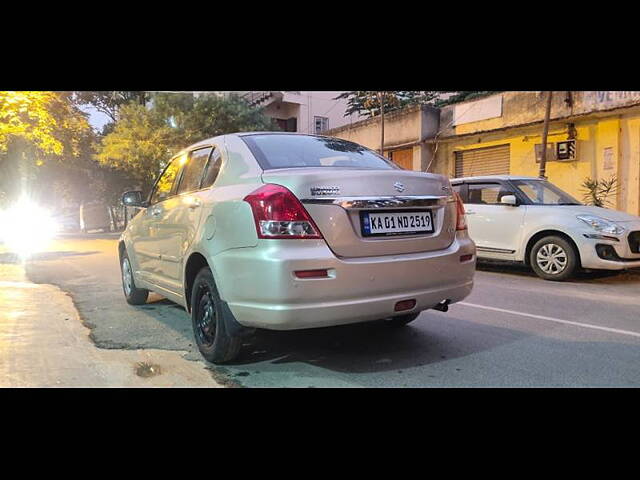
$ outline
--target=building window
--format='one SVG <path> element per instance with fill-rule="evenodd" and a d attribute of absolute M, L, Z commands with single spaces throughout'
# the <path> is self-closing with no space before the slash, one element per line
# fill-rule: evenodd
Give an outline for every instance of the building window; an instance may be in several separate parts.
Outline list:
<path fill-rule="evenodd" d="M 272 122 L 277 126 L 279 130 L 286 132 L 297 132 L 297 117 L 293 117 L 288 119 L 272 119 Z"/>
<path fill-rule="evenodd" d="M 326 117 L 315 116 L 314 118 L 315 122 L 315 133 L 320 133 L 329 129 L 329 119 Z"/>

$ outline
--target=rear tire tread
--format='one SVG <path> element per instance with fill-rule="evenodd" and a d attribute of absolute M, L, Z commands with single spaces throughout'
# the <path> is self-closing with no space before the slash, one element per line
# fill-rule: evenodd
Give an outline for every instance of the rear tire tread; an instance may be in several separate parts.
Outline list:
<path fill-rule="evenodd" d="M 242 340 L 240 337 L 231 335 L 228 330 L 225 316 L 225 309 L 222 308 L 221 301 L 211 270 L 207 267 L 203 267 L 196 276 L 193 284 L 191 296 L 191 313 L 194 332 L 194 337 L 199 350 L 203 357 L 208 361 L 212 363 L 219 364 L 230 362 L 238 356 L 242 345 Z M 214 340 L 211 346 L 201 344 L 196 333 L 197 325 L 197 307 L 199 300 L 199 287 L 202 282 L 205 282 L 210 290 L 215 301 L 215 307 L 217 312 L 216 319 L 216 330 Z"/>

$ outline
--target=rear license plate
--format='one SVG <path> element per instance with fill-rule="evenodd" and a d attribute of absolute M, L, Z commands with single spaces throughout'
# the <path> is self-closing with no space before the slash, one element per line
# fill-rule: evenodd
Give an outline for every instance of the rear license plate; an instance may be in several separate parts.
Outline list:
<path fill-rule="evenodd" d="M 373 212 L 361 212 L 360 214 L 362 235 L 367 237 L 372 236 L 384 236 L 434 233 L 432 212 L 428 210 L 421 210 L 419 211 Z"/>

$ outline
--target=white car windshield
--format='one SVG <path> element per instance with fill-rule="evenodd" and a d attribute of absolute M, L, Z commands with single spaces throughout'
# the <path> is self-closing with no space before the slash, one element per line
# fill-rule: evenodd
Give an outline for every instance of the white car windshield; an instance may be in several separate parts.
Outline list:
<path fill-rule="evenodd" d="M 511 183 L 518 188 L 521 193 L 534 205 L 582 205 L 579 201 L 549 182 L 544 180 L 511 180 Z"/>

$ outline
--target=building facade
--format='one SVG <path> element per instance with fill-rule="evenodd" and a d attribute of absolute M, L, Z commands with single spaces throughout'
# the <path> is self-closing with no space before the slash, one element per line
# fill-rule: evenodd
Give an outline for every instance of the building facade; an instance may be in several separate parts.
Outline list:
<path fill-rule="evenodd" d="M 401 110 L 397 110 L 385 115 L 385 133 L 384 154 L 405 169 L 426 171 L 433 162 L 433 149 L 426 143 L 437 135 L 440 113 L 438 109 L 425 106 L 414 106 Z M 380 121 L 379 117 L 373 117 L 329 130 L 324 134 L 349 140 L 358 143 L 374 150 L 380 151 L 381 142 Z"/>
<path fill-rule="evenodd" d="M 343 92 L 337 91 L 246 91 L 244 92 L 236 92 L 248 100 L 251 105 L 263 108 L 266 116 L 272 118 L 274 122 L 283 131 L 315 134 L 324 132 L 330 129 L 353 123 L 361 118 L 356 114 L 345 116 L 347 100 L 335 98 Z"/>
<path fill-rule="evenodd" d="M 479 99 L 450 105 L 438 110 L 427 107 L 412 108 L 391 114 L 385 121 L 385 154 L 404 168 L 445 174 L 451 177 L 497 174 L 538 176 L 542 127 L 546 103 L 546 92 L 502 92 Z M 584 194 L 582 184 L 585 179 L 618 179 L 619 190 L 608 199 L 620 210 L 640 216 L 640 92 L 604 91 L 584 91 L 580 92 L 554 92 L 550 119 L 546 173 L 549 180 L 580 200 Z M 376 118 L 331 130 L 327 134 L 352 140 L 374 149 L 380 148 L 380 120 Z"/>
<path fill-rule="evenodd" d="M 236 94 L 246 99 L 251 106 L 262 108 L 265 115 L 270 118 L 278 129 L 283 131 L 316 134 L 357 121 L 363 117 L 357 114 L 345 115 L 347 107 L 347 99 L 335 99 L 343 91 L 173 91 L 171 92 L 148 92 L 147 106 L 151 106 L 153 102 L 153 93 L 160 93 L 190 94 L 195 98 L 208 95 L 227 96 L 231 94 Z"/>

